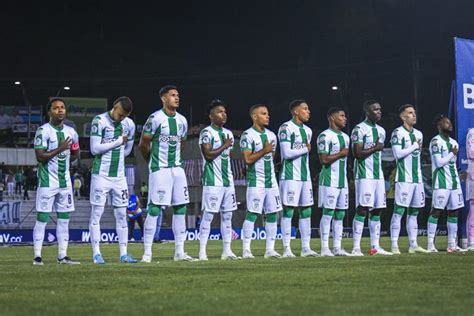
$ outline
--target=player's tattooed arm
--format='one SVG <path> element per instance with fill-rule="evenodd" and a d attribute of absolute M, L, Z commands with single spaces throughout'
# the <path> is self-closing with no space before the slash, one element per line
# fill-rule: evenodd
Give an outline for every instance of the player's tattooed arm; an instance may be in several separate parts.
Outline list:
<path fill-rule="evenodd" d="M 35 153 L 37 161 L 39 162 L 43 162 L 43 163 L 47 162 L 52 158 L 56 156 L 66 150 L 70 148 L 72 141 L 70 137 L 65 138 L 67 139 L 62 140 L 57 148 L 51 151 L 46 151 L 46 149 L 35 149 Z"/>

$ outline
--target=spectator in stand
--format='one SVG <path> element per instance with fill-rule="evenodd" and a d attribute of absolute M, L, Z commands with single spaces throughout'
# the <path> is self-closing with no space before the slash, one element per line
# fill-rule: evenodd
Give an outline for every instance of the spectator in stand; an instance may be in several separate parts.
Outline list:
<path fill-rule="evenodd" d="M 24 172 L 22 181 L 23 183 L 23 200 L 29 200 L 28 189 L 29 184 L 28 183 L 26 174 Z"/>
<path fill-rule="evenodd" d="M 0 140 L 1 138 L 0 144 L 11 145 L 12 145 L 11 128 L 12 124 L 10 115 L 7 114 L 4 107 L 0 106 Z"/>
<path fill-rule="evenodd" d="M 142 199 L 142 203 L 145 208 L 146 208 L 147 204 L 148 194 L 148 187 L 146 183 L 144 182 L 142 182 L 142 184 L 140 188 L 140 192 Z"/>
<path fill-rule="evenodd" d="M 13 172 L 11 171 L 10 170 L 7 176 L 6 183 L 7 181 L 7 195 L 10 197 L 12 197 L 14 193 L 15 182 Z"/>
<path fill-rule="evenodd" d="M 1 182 L 0 180 L 0 202 L 4 201 L 3 200 L 3 195 L 5 187 L 4 183 L 3 182 L 3 178 Z"/>
<path fill-rule="evenodd" d="M 15 194 L 21 195 L 22 191 L 23 181 L 23 172 L 21 168 L 18 168 L 16 173 L 15 176 L 15 184 L 16 182 L 15 189 Z"/>
<path fill-rule="evenodd" d="M 136 223 L 137 221 L 141 231 L 141 238 L 143 238 L 143 226 L 144 228 L 143 221 L 142 212 L 140 199 L 134 194 L 132 194 L 129 199 L 129 201 L 127 209 L 127 213 L 129 221 L 129 228 L 128 239 L 130 240 L 134 240 L 135 221 Z"/>
<path fill-rule="evenodd" d="M 82 186 L 82 182 L 79 175 L 76 173 L 74 177 L 73 187 L 74 189 L 74 196 L 77 196 L 79 198 L 81 197 L 80 190 Z"/>

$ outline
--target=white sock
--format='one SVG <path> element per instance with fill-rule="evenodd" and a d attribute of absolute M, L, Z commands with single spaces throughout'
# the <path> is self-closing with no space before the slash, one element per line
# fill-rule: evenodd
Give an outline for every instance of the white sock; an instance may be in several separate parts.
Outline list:
<path fill-rule="evenodd" d="M 274 250 L 276 236 L 277 230 L 277 223 L 271 223 L 267 222 L 265 223 L 266 237 L 266 251 L 269 251 Z"/>
<path fill-rule="evenodd" d="M 203 213 L 199 231 L 200 248 L 199 252 L 203 254 L 206 254 L 206 248 L 210 232 L 212 220 L 213 220 L 213 213 L 208 212 L 204 211 Z"/>
<path fill-rule="evenodd" d="M 286 248 L 290 247 L 291 236 L 291 232 L 292 218 L 282 217 L 281 219 L 281 223 L 282 239 L 283 247 Z"/>
<path fill-rule="evenodd" d="M 172 228 L 175 238 L 175 255 L 179 256 L 184 254 L 184 243 L 186 236 L 186 228 L 185 215 L 173 214 L 172 223 Z"/>
<path fill-rule="evenodd" d="M 223 241 L 223 253 L 230 253 L 231 251 L 232 229 L 232 220 L 233 212 L 225 212 L 221 213 L 221 233 Z"/>
<path fill-rule="evenodd" d="M 41 252 L 45 234 L 45 230 L 47 223 L 36 221 L 33 232 L 34 248 L 34 257 L 41 257 Z"/>
<path fill-rule="evenodd" d="M 359 249 L 361 248 L 360 244 L 362 236 L 364 226 L 364 222 L 358 221 L 355 216 L 353 222 L 353 248 L 355 249 Z"/>
<path fill-rule="evenodd" d="M 149 213 L 148 213 L 145 220 L 144 227 L 144 234 L 143 238 L 144 240 L 144 256 L 152 256 L 152 248 L 154 237 L 156 230 L 158 216 L 154 216 Z"/>
<path fill-rule="evenodd" d="M 340 249 L 342 248 L 341 244 L 342 240 L 343 226 L 343 222 L 344 221 L 340 220 L 333 219 L 332 225 L 333 229 L 333 248 L 336 249 Z"/>
<path fill-rule="evenodd" d="M 434 241 L 436 236 L 437 224 L 435 223 L 428 222 L 428 248 L 433 248 L 435 247 L 435 243 Z"/>
<path fill-rule="evenodd" d="M 118 208 L 114 208 L 114 213 L 116 221 L 116 229 L 119 241 L 120 256 L 126 255 L 127 253 L 128 237 L 128 227 L 126 217 L 126 208 L 124 207 L 116 207 Z"/>
<path fill-rule="evenodd" d="M 311 229 L 311 218 L 309 217 L 307 218 L 300 218 L 299 221 L 299 227 L 301 236 L 301 240 L 302 250 L 305 249 L 310 249 Z"/>
<path fill-rule="evenodd" d="M 414 248 L 418 247 L 417 240 L 418 229 L 417 220 L 417 216 L 409 215 L 407 215 L 407 222 L 406 226 L 408 234 L 409 240 L 409 244 L 410 248 Z"/>
<path fill-rule="evenodd" d="M 69 229 L 68 227 L 69 223 L 69 219 L 59 219 L 58 217 L 56 231 L 56 235 L 58 242 L 58 259 L 61 259 L 67 256 L 67 252 L 69 237 Z"/>
<path fill-rule="evenodd" d="M 401 223 L 402 215 L 401 215 L 397 213 L 393 213 L 391 220 L 391 226 L 390 224 L 391 234 L 391 239 L 392 247 L 397 248 L 398 248 L 398 241 L 400 233 L 401 227 Z"/>
<path fill-rule="evenodd" d="M 104 206 L 102 206 L 92 205 L 91 215 L 89 227 L 90 233 L 90 240 L 92 247 L 93 252 L 93 256 L 100 254 L 100 236 L 101 232 L 100 227 L 100 220 L 102 215 L 104 211 Z"/>
<path fill-rule="evenodd" d="M 250 251 L 250 246 L 252 238 L 252 236 L 254 228 L 254 222 L 247 220 L 245 220 L 243 224 L 242 230 L 243 232 L 243 248 L 244 252 L 246 250 Z"/>
<path fill-rule="evenodd" d="M 370 233 L 371 247 L 374 249 L 379 249 L 380 247 L 379 243 L 380 237 L 380 229 L 381 227 L 380 220 L 376 221 L 374 221 L 369 218 L 369 229 Z"/>
<path fill-rule="evenodd" d="M 323 215 L 320 222 L 321 247 L 324 248 L 329 248 L 329 237 L 331 224 L 332 216 L 328 215 Z"/>
<path fill-rule="evenodd" d="M 447 223 L 448 233 L 448 246 L 454 248 L 456 245 L 456 239 L 458 227 L 457 223 L 452 223 L 448 221 Z"/>

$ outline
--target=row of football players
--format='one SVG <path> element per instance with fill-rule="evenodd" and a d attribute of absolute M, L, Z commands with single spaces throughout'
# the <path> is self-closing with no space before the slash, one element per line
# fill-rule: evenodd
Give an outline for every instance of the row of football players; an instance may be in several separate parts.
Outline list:
<path fill-rule="evenodd" d="M 361 256 L 360 241 L 365 218 L 369 215 L 372 255 L 389 255 L 399 252 L 397 243 L 402 213 L 408 210 L 407 228 L 410 242 L 410 252 L 436 252 L 434 245 L 437 219 L 442 209 L 448 208 L 449 251 L 460 251 L 455 242 L 457 226 L 457 210 L 464 205 L 455 163 L 458 144 L 448 135 L 452 129 L 449 119 L 442 117 L 437 121 L 439 133 L 430 144 L 435 178 L 434 185 L 433 209 L 430 216 L 428 250 L 419 247 L 416 240 L 418 209 L 425 205 L 421 172 L 420 151 L 422 144 L 422 133 L 413 127 L 416 122 L 416 111 L 412 105 L 405 105 L 399 110 L 403 125 L 392 133 L 391 143 L 397 161 L 396 202 L 391 228 L 392 253 L 380 248 L 380 211 L 386 207 L 384 182 L 381 167 L 381 153 L 385 139 L 385 130 L 377 124 L 381 117 L 381 105 L 375 101 L 369 101 L 364 104 L 366 120 L 356 126 L 352 133 L 352 146 L 355 162 L 357 214 L 353 223 L 353 249 L 350 254 L 341 247 L 342 221 L 348 206 L 346 167 L 350 140 L 342 131 L 346 123 L 345 112 L 335 107 L 328 111 L 329 128 L 317 137 L 317 150 L 323 167 L 319 179 L 319 206 L 324 211 L 320 225 L 323 256 Z M 309 104 L 303 100 L 296 100 L 290 103 L 291 119 L 280 127 L 278 135 L 282 160 L 282 169 L 279 186 L 276 180 L 273 161 L 278 137 L 265 127 L 269 124 L 269 109 L 263 104 L 251 106 L 250 113 L 253 125 L 241 135 L 240 145 L 247 168 L 247 213 L 243 228 L 243 258 L 254 258 L 249 247 L 257 214 L 265 213 L 267 240 L 265 257 L 294 257 L 290 247 L 291 220 L 296 207 L 300 210 L 301 256 L 320 256 L 310 248 L 313 195 L 309 166 L 312 132 L 304 123 L 310 119 Z M 163 107 L 150 115 L 144 127 L 138 147 L 149 166 L 149 192 L 148 215 L 145 222 L 143 262 L 152 262 L 152 244 L 158 215 L 164 206 L 173 206 L 174 211 L 172 225 L 175 241 L 175 261 L 196 260 L 184 252 L 186 233 L 185 215 L 189 197 L 181 154 L 187 132 L 187 121 L 177 110 L 179 106 L 179 93 L 175 86 L 165 86 L 159 91 Z M 90 196 L 91 209 L 90 232 L 94 264 L 106 263 L 100 251 L 100 220 L 108 193 L 112 194 L 120 252 L 119 261 L 131 263 L 137 262 L 127 251 L 127 231 L 126 210 L 128 195 L 124 169 L 125 158 L 132 150 L 135 125 L 128 116 L 132 111 L 132 101 L 124 96 L 115 101 L 111 110 L 94 118 L 91 127 L 90 149 L 94 156 Z M 70 159 L 79 149 L 77 132 L 65 125 L 66 107 L 62 99 L 52 99 L 48 105 L 50 121 L 39 128 L 35 137 L 35 151 L 39 165 L 39 187 L 36 200 L 37 220 L 34 230 L 34 264 L 42 264 L 41 249 L 49 213 L 55 210 L 57 214 L 58 263 L 75 264 L 67 255 L 69 217 L 74 208 L 69 176 Z M 203 218 L 200 228 L 199 260 L 207 260 L 206 247 L 211 222 L 215 213 L 221 212 L 221 231 L 224 245 L 222 259 L 239 259 L 231 250 L 232 212 L 237 208 L 229 154 L 234 142 L 232 133 L 223 127 L 227 119 L 225 103 L 215 100 L 207 107 L 211 124 L 201 132 L 199 142 L 204 161 L 203 184 Z M 283 255 L 274 249 L 277 226 L 277 213 L 283 211 L 281 225 L 283 240 Z M 331 221 L 334 239 L 333 252 L 328 246 Z"/>

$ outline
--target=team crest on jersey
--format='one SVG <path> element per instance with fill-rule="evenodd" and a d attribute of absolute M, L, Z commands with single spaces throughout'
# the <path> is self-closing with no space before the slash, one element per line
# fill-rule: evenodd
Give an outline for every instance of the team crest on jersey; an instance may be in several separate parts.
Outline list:
<path fill-rule="evenodd" d="M 242 138 L 240 144 L 241 148 L 248 148 L 248 142 L 246 138 Z"/>
<path fill-rule="evenodd" d="M 352 134 L 351 139 L 354 143 L 355 142 L 359 141 L 359 137 L 357 131 L 356 131 Z"/>
<path fill-rule="evenodd" d="M 372 195 L 371 193 L 365 193 L 364 195 L 364 199 L 365 203 L 369 203 Z"/>
<path fill-rule="evenodd" d="M 217 209 L 218 197 L 216 196 L 212 196 L 209 198 L 210 204 L 211 209 Z"/>
<path fill-rule="evenodd" d="M 406 192 L 402 192 L 401 194 L 401 198 L 403 203 L 407 203 L 408 197 L 408 193 Z"/>
<path fill-rule="evenodd" d="M 41 209 L 46 210 L 48 206 L 48 202 L 49 198 L 48 196 L 41 196 L 40 199 L 40 205 Z"/>
<path fill-rule="evenodd" d="M 257 210 L 259 209 L 260 201 L 259 199 L 253 199 L 252 204 L 252 208 L 253 210 Z"/>
<path fill-rule="evenodd" d="M 42 136 L 41 134 L 39 135 L 35 138 L 35 145 L 38 146 L 42 144 Z"/>
<path fill-rule="evenodd" d="M 288 136 L 287 131 L 288 130 L 284 129 L 280 132 L 279 137 L 280 135 L 280 140 L 283 141 L 288 139 Z"/>
<path fill-rule="evenodd" d="M 391 142 L 393 144 L 398 144 L 398 142 L 399 140 L 397 135 L 395 135 L 397 134 L 393 135 Z"/>
<path fill-rule="evenodd" d="M 293 191 L 288 191 L 287 200 L 288 198 L 288 203 L 294 203 L 295 199 L 295 192 Z"/>
<path fill-rule="evenodd" d="M 328 203 L 329 205 L 333 205 L 335 202 L 335 196 L 333 195 L 328 195 L 327 197 Z"/>
<path fill-rule="evenodd" d="M 95 123 L 93 126 L 92 124 L 91 130 L 91 134 L 97 134 L 98 132 L 98 127 Z"/>
<path fill-rule="evenodd" d="M 166 194 L 166 191 L 164 190 L 159 190 L 157 191 L 158 197 L 159 202 L 163 202 Z"/>

